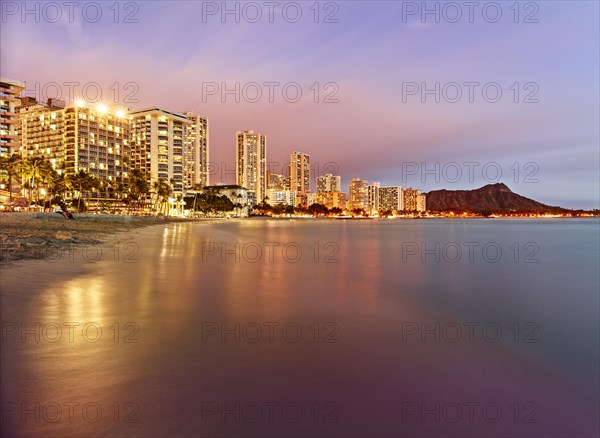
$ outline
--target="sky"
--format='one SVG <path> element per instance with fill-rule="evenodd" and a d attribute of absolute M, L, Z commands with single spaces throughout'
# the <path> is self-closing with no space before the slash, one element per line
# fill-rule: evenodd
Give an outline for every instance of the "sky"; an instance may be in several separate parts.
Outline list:
<path fill-rule="evenodd" d="M 599 3 L 595 1 L 483 2 L 396 2 L 387 1 L 301 2 L 229 2 L 171 1 L 115 2 L 15 2 L 1 1 L 0 75 L 27 83 L 26 94 L 40 98 L 59 97 L 67 101 L 77 98 L 136 108 L 159 107 L 174 112 L 193 111 L 209 118 L 210 183 L 234 182 L 236 131 L 252 129 L 267 136 L 269 168 L 283 174 L 291 151 L 303 151 L 311 156 L 313 184 L 317 174 L 340 173 L 345 188 L 350 178 L 423 189 L 474 189 L 489 183 L 502 182 L 517 193 L 551 205 L 588 209 L 600 207 L 600 67 Z"/>

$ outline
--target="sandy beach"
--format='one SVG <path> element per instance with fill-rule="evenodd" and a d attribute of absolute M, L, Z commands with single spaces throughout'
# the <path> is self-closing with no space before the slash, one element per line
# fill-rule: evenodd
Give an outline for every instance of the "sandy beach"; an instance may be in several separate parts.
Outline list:
<path fill-rule="evenodd" d="M 37 258 L 42 254 L 50 254 L 52 248 L 60 248 L 70 245 L 85 245 L 102 243 L 114 233 L 140 227 L 165 223 L 165 218 L 124 215 L 96 214 L 77 214 L 75 220 L 67 220 L 55 213 L 1 213 L 0 218 L 0 264 L 5 264 L 13 261 Z"/>

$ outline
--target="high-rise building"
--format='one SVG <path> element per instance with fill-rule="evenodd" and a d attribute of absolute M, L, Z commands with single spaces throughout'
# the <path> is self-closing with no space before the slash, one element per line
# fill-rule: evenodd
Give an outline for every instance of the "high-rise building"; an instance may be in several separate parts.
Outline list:
<path fill-rule="evenodd" d="M 22 146 L 20 151 L 24 157 L 40 156 L 46 158 L 58 172 L 67 174 L 85 170 L 102 180 L 122 180 L 128 177 L 130 168 L 138 168 L 147 172 L 149 183 L 162 179 L 172 185 L 174 194 L 183 193 L 183 189 L 199 185 L 204 186 L 208 181 L 208 123 L 206 118 L 190 113 L 180 114 L 156 108 L 127 112 L 121 108 L 87 104 L 81 100 L 77 100 L 74 105 L 66 106 L 61 100 L 49 99 L 47 104 L 38 103 L 33 97 L 22 98 L 20 109 Z"/>
<path fill-rule="evenodd" d="M 365 180 L 361 180 L 358 178 L 353 178 L 349 184 L 349 209 L 352 210 L 360 209 L 365 210 L 367 209 L 368 191 L 367 192 L 368 182 Z"/>
<path fill-rule="evenodd" d="M 45 157 L 59 173 L 69 174 L 84 170 L 102 180 L 115 180 L 120 181 L 127 177 L 129 168 L 127 161 L 130 153 L 129 132 L 129 117 L 123 110 L 106 107 L 102 105 L 89 106 L 79 101 L 74 105 L 63 107 L 64 103 L 50 99 L 47 105 L 31 102 L 20 109 L 22 136 L 22 144 L 21 149 L 23 157 Z"/>
<path fill-rule="evenodd" d="M 331 174 L 325 174 L 316 178 L 317 192 L 341 192 L 341 176 L 335 176 Z"/>
<path fill-rule="evenodd" d="M 417 211 L 421 212 L 425 212 L 426 210 L 426 195 L 422 193 L 418 195 L 417 200 Z"/>
<path fill-rule="evenodd" d="M 65 137 L 66 133 L 64 108 L 47 105 L 28 98 L 27 105 L 20 107 L 19 111 L 21 122 L 21 143 L 20 151 L 23 158 L 43 157 L 49 161 L 54 169 L 63 174 L 66 168 L 65 160 L 66 162 Z"/>
<path fill-rule="evenodd" d="M 397 186 L 391 186 L 387 187 L 379 187 L 379 210 L 396 212 L 404 209 L 403 198 L 403 191 L 401 187 Z"/>
<path fill-rule="evenodd" d="M 209 185 L 209 173 L 208 169 L 209 157 L 209 148 L 208 123 L 207 118 L 196 115 L 190 112 L 186 112 L 182 114 L 193 122 L 185 126 L 184 133 L 183 164 L 184 162 L 184 188 L 191 188 L 195 186 L 203 187 Z"/>
<path fill-rule="evenodd" d="M 0 78 L 0 157 L 11 155 L 18 152 L 20 147 L 20 138 L 19 134 L 20 128 L 20 120 L 19 113 L 17 109 L 20 105 L 22 91 L 25 89 L 25 83 L 4 78 Z"/>
<path fill-rule="evenodd" d="M 148 176 L 150 184 L 160 179 L 171 184 L 174 194 L 182 194 L 184 187 L 184 138 L 187 131 L 192 131 L 193 121 L 184 114 L 176 113 L 157 108 L 150 108 L 131 112 L 131 133 L 132 167 L 144 170 Z"/>
<path fill-rule="evenodd" d="M 270 190 L 272 189 L 280 191 L 284 191 L 289 190 L 289 177 L 285 177 L 284 175 L 280 174 L 275 174 L 267 171 L 268 175 L 268 189 Z"/>
<path fill-rule="evenodd" d="M 296 200 L 298 204 L 307 204 L 306 194 L 310 192 L 310 155 L 295 151 L 291 153 L 289 168 L 289 178 L 290 190 L 297 192 Z"/>
<path fill-rule="evenodd" d="M 324 205 L 329 209 L 336 208 L 346 209 L 346 193 L 340 191 L 341 189 L 341 177 L 330 174 L 326 174 L 321 176 L 317 177 L 317 191 L 315 195 L 315 202 Z"/>
<path fill-rule="evenodd" d="M 379 196 L 380 182 L 373 182 L 368 185 L 367 192 L 367 211 L 371 214 L 376 214 L 379 210 Z"/>
<path fill-rule="evenodd" d="M 262 203 L 267 196 L 266 156 L 267 146 L 266 136 L 262 134 L 250 130 L 248 131 L 238 131 L 236 134 L 237 139 L 236 150 L 236 184 L 246 188 L 254 194 L 258 203 Z"/>
<path fill-rule="evenodd" d="M 425 211 L 425 197 L 420 190 L 416 189 L 409 188 L 403 190 L 403 196 L 404 210 L 409 211 Z"/>

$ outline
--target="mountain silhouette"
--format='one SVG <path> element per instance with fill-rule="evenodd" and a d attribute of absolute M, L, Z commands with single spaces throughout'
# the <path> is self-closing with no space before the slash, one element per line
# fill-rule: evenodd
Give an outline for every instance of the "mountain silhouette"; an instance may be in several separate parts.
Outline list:
<path fill-rule="evenodd" d="M 507 212 L 511 211 L 520 212 L 556 212 L 565 211 L 560 207 L 546 205 L 512 192 L 504 183 L 488 184 L 478 189 L 470 190 L 437 190 L 427 193 L 426 198 L 427 210 L 450 210 L 479 212 L 483 211 L 500 212 Z"/>

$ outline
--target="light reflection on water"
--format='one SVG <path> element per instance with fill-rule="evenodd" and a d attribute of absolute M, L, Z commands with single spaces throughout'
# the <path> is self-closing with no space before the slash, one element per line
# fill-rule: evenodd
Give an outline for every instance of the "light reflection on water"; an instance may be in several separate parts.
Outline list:
<path fill-rule="evenodd" d="M 2 269 L 2 378 L 3 430 L 15 436 L 340 436 L 586 436 L 598 434 L 598 351 L 599 227 L 596 221 L 326 221 L 318 222 L 257 220 L 210 224 L 177 223 L 137 230 L 129 237 L 137 246 L 133 263 L 125 263 L 106 247 L 100 262 L 28 262 Z M 474 342 L 420 342 L 418 335 L 402 341 L 407 322 L 427 323 L 430 328 L 436 323 L 496 322 L 504 329 L 501 341 L 492 344 L 478 336 Z M 504 251 L 499 262 L 433 260 L 412 256 L 402 261 L 403 242 L 434 246 L 436 242 L 496 242 Z M 404 410 L 421 404 L 495 403 L 502 408 L 502 418 L 492 424 L 479 414 L 471 423 L 466 415 L 455 422 L 433 415 L 401 417 Z M 31 404 L 95 403 L 102 408 L 102 417 L 94 423 L 80 414 L 71 422 L 64 416 L 55 422 L 10 413 L 23 402 Z M 303 414 L 295 423 L 279 414 L 252 422 L 242 408 L 271 403 L 297 403 Z M 265 254 L 258 260 L 235 259 L 236 254 L 205 254 L 211 243 L 233 251 L 236 245 L 277 244 L 272 262 Z M 243 336 L 253 337 L 255 325 L 278 324 L 274 342 L 268 342 L 265 330 L 260 342 L 236 341 L 236 322 L 249 330 Z M 21 343 L 20 334 L 7 336 L 8 325 L 23 322 L 29 327 L 39 321 L 48 330 L 38 343 L 31 334 Z M 537 263 L 515 263 L 510 244 L 538 244 Z M 301 327 L 302 335 L 296 343 L 282 339 L 280 328 L 289 322 Z M 303 250 L 297 262 L 288 261 L 277 248 L 293 243 Z M 522 343 L 527 321 L 536 323 L 538 343 Z M 224 416 L 202 414 L 222 403 L 234 411 Z M 48 342 L 53 333 L 50 322 L 63 326 L 63 336 L 56 342 Z M 207 333 L 222 323 L 232 331 L 225 338 Z M 76 324 L 74 342 L 69 341 L 66 324 Z M 512 324 L 519 323 L 520 342 L 514 342 Z M 80 328 L 89 324 L 88 337 L 96 342 L 83 339 Z M 533 412 L 528 402 L 540 409 L 527 423 L 523 419 Z M 327 243 L 334 242 L 336 251 L 324 250 Z M 332 252 L 334 263 L 323 263 Z"/>

